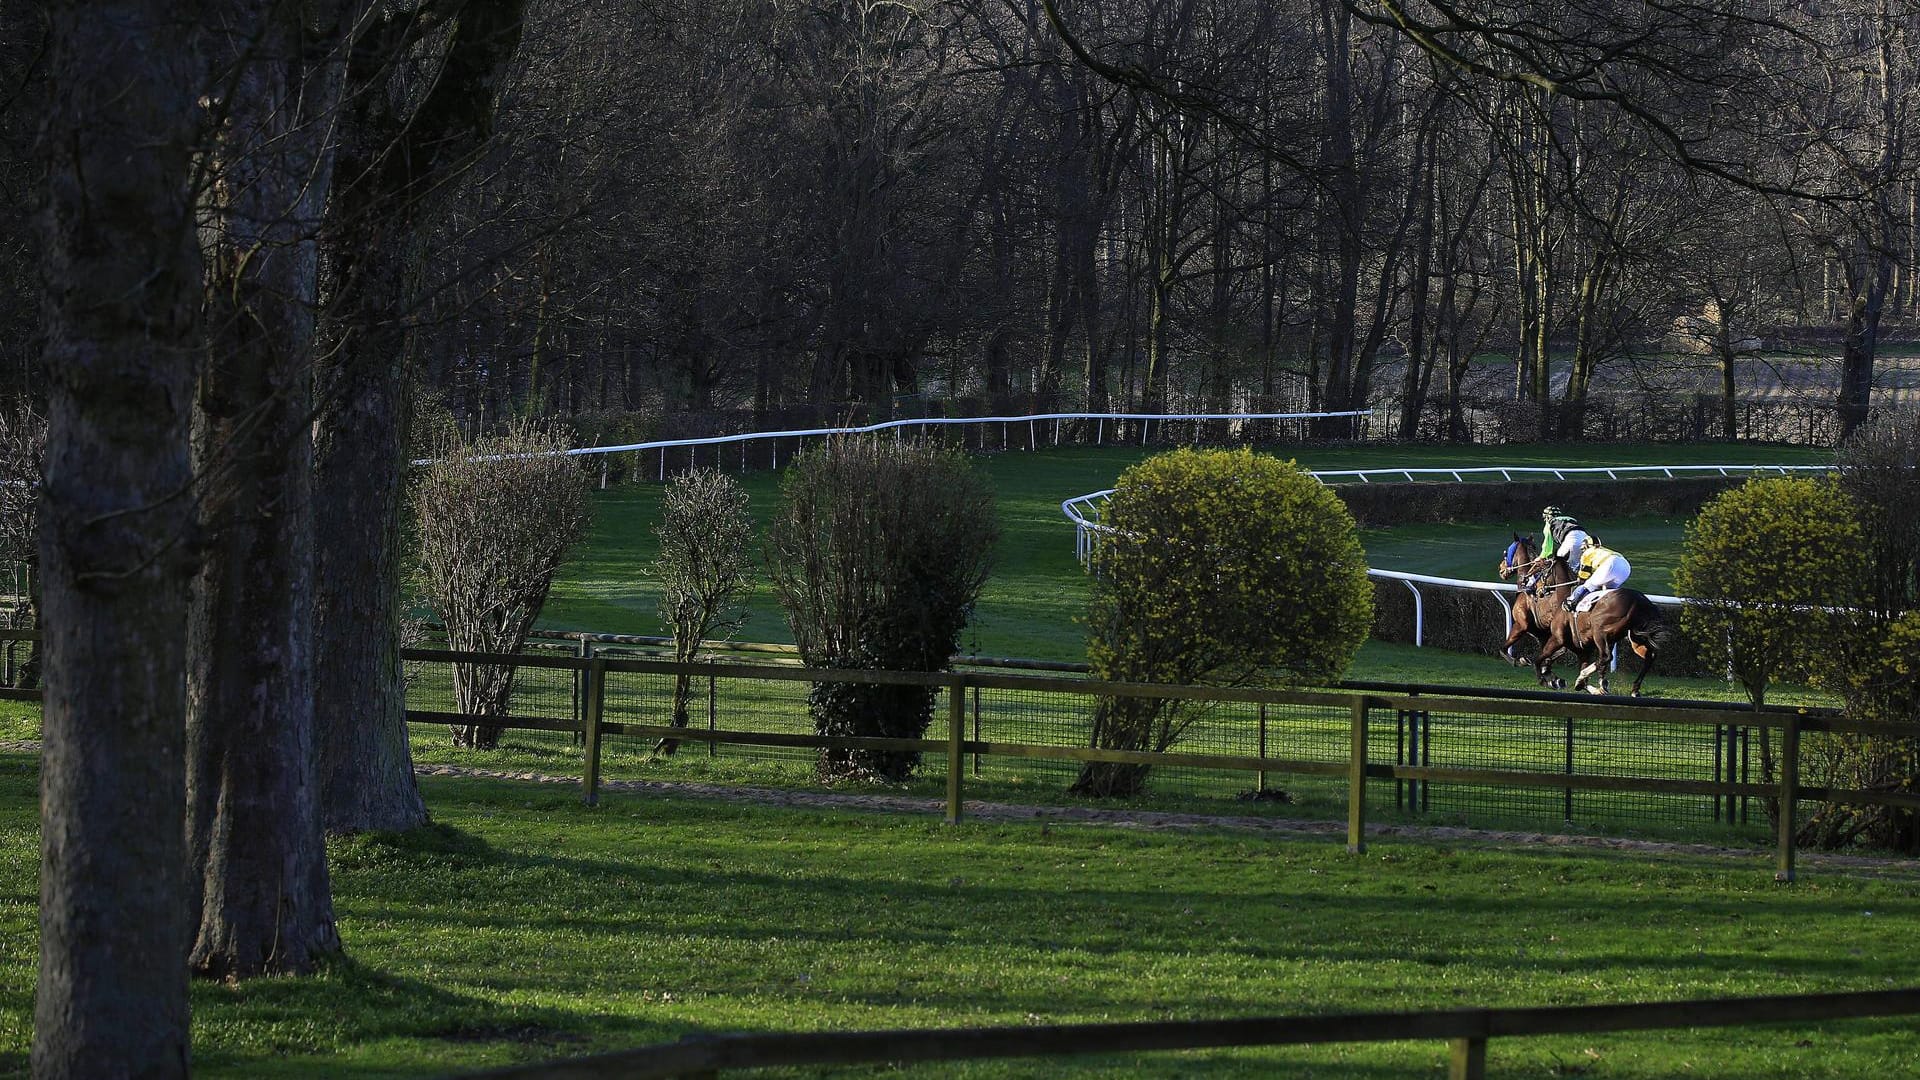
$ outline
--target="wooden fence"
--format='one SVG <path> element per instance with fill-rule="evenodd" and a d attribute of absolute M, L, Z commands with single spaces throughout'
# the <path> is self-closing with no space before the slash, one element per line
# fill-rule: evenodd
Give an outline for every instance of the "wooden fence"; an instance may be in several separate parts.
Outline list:
<path fill-rule="evenodd" d="M 1797 805 L 1804 800 L 1920 809 L 1920 793 L 1816 786 L 1801 783 L 1802 735 L 1812 732 L 1920 739 L 1920 724 L 1888 724 L 1851 720 L 1831 710 L 1784 708 L 1751 709 L 1706 702 L 1648 704 L 1632 699 L 1583 699 L 1491 694 L 1338 690 L 1292 690 L 1150 685 L 984 671 L 913 672 L 810 669 L 791 665 L 616 659 L 601 656 L 498 655 L 415 648 L 403 654 L 412 663 L 505 665 L 573 671 L 580 681 L 578 718 L 523 716 L 482 717 L 447 711 L 409 710 L 416 722 L 575 732 L 584 740 L 583 797 L 590 806 L 598 802 L 603 741 L 611 736 L 753 746 L 945 754 L 947 821 L 962 820 L 969 756 L 996 756 L 1084 763 L 1103 762 L 1249 773 L 1327 777 L 1345 785 L 1348 849 L 1365 851 L 1369 783 L 1382 781 L 1492 786 L 1577 791 L 1658 793 L 1777 801 L 1775 877 L 1786 882 L 1795 876 Z M 1700 729 L 1760 729 L 1772 733 L 1780 773 L 1772 783 L 1748 782 L 1715 768 L 1715 780 L 1629 775 L 1577 775 L 1569 771 L 1437 766 L 1426 760 L 1382 762 L 1369 753 L 1369 727 L 1375 717 L 1446 712 L 1583 720 Z M 1258 756 L 1106 749 L 1087 745 L 1048 745 L 968 738 L 967 693 L 980 690 L 1075 696 L 1086 700 L 1086 714 L 1100 698 L 1144 698 L 1267 706 L 1311 706 L 1343 713 L 1348 734 L 1345 762 L 1266 755 Z M 614 674 L 692 677 L 716 685 L 739 680 L 915 686 L 947 691 L 944 737 L 913 739 L 841 736 L 611 721 L 606 718 L 607 681 Z"/>
<path fill-rule="evenodd" d="M 1449 1076 L 1454 1080 L 1482 1080 L 1486 1075 L 1487 1042 L 1492 1038 L 1817 1021 L 1920 1014 L 1920 988 L 1880 991 L 1601 1005 L 1344 1014 L 1185 1021 L 940 1029 L 918 1029 L 701 1037 L 627 1051 L 471 1074 L 472 1080 L 644 1080 L 672 1077 L 711 1077 L 723 1070 L 774 1067 L 928 1062 L 1053 1055 L 1094 1054 L 1329 1043 L 1443 1039 L 1449 1043 Z"/>

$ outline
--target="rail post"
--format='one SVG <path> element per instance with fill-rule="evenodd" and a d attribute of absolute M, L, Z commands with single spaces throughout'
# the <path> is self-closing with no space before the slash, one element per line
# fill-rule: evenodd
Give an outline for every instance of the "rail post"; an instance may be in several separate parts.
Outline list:
<path fill-rule="evenodd" d="M 606 660 L 600 656 L 589 659 L 585 679 L 585 759 L 583 771 L 583 801 L 588 806 L 597 806 L 601 758 L 601 728 L 603 709 Z"/>
<path fill-rule="evenodd" d="M 946 823 L 955 825 L 961 821 L 964 777 L 964 741 L 966 710 L 966 681 L 963 676 L 952 679 L 949 685 L 949 715 L 947 765 L 947 802 Z"/>
<path fill-rule="evenodd" d="M 1348 827 L 1347 849 L 1349 853 L 1360 854 L 1365 852 L 1365 819 L 1368 705 L 1365 696 L 1353 699 L 1351 715 L 1351 740 L 1348 776 L 1349 784 Z"/>
<path fill-rule="evenodd" d="M 1575 770 L 1575 735 L 1574 718 L 1570 716 L 1565 718 L 1564 731 L 1564 774 L 1573 777 Z M 1566 786 L 1563 790 L 1563 817 L 1566 822 L 1571 823 L 1574 819 L 1574 789 Z"/>
<path fill-rule="evenodd" d="M 1268 744 L 1267 740 L 1268 734 L 1267 725 L 1268 717 L 1267 704 L 1261 703 L 1258 707 L 1258 741 L 1257 745 L 1258 757 L 1264 760 L 1267 756 Z M 1263 794 L 1267 791 L 1267 771 L 1263 769 L 1256 773 L 1256 791 Z"/>
<path fill-rule="evenodd" d="M 584 747 L 584 721 L 587 673 L 585 668 L 578 668 L 574 674 L 574 685 L 573 720 L 582 726 L 574 734 L 574 745 Z M 590 636 L 586 633 L 581 633 L 577 653 L 578 658 L 587 659 L 593 655 L 593 646 Z"/>
<path fill-rule="evenodd" d="M 1449 1080 L 1484 1080 L 1486 1073 L 1486 1037 L 1458 1037 L 1450 1040 Z"/>
<path fill-rule="evenodd" d="M 979 743 L 982 739 L 981 693 L 979 688 L 976 684 L 972 688 L 972 734 L 974 742 Z M 972 772 L 975 777 L 981 776 L 981 756 L 976 749 L 972 757 Z"/>
<path fill-rule="evenodd" d="M 1788 717 L 1782 732 L 1782 762 L 1777 820 L 1778 830 L 1775 881 L 1792 882 L 1795 876 L 1795 847 L 1797 826 L 1796 803 L 1798 784 L 1801 718 L 1797 713 Z"/>

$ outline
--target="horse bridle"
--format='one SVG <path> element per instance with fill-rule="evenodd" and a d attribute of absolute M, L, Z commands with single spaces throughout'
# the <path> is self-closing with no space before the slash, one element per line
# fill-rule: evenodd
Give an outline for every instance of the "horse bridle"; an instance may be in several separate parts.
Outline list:
<path fill-rule="evenodd" d="M 1514 563 L 1521 547 L 1521 540 L 1516 540 L 1508 547 L 1500 568 L 1500 574 L 1503 579 L 1510 575 L 1517 576 L 1517 590 L 1530 596 L 1540 596 L 1545 594 L 1535 586 L 1544 573 L 1540 567 L 1549 561 L 1550 556 L 1542 554 L 1524 563 Z"/>

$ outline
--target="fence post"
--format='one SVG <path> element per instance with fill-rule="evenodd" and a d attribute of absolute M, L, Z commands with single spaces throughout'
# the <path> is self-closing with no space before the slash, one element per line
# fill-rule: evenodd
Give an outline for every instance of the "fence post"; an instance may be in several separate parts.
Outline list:
<path fill-rule="evenodd" d="M 584 746 L 584 718 L 587 674 L 583 667 L 574 671 L 574 689 L 573 720 L 582 727 L 575 732 L 573 741 L 576 746 Z M 584 659 L 593 656 L 593 647 L 589 635 L 582 632 L 576 656 Z"/>
<path fill-rule="evenodd" d="M 982 722 L 980 694 L 980 689 L 977 685 L 972 687 L 972 730 L 973 738 L 976 743 L 981 741 Z M 981 775 L 981 755 L 976 751 L 972 756 L 972 774 L 977 777 Z"/>
<path fill-rule="evenodd" d="M 1365 818 L 1368 706 L 1365 696 L 1354 698 L 1351 717 L 1351 741 L 1349 767 L 1348 852 L 1359 855 L 1365 851 Z"/>
<path fill-rule="evenodd" d="M 1486 1037 L 1462 1037 L 1450 1040 L 1449 1080 L 1484 1080 L 1486 1073 Z"/>
<path fill-rule="evenodd" d="M 1569 776 L 1575 775 L 1575 741 L 1574 718 L 1570 716 L 1565 718 L 1564 743 L 1564 773 Z M 1574 818 L 1574 788 L 1568 787 L 1563 789 L 1563 815 L 1566 822 L 1571 823 Z"/>
<path fill-rule="evenodd" d="M 1727 739 L 1725 745 L 1728 753 L 1723 754 L 1723 732 L 1730 734 L 1731 728 L 1718 724 L 1714 725 L 1713 743 L 1713 765 L 1712 780 L 1717 785 L 1722 782 L 1722 765 L 1731 761 L 1731 738 Z M 1724 796 L 1717 793 L 1712 797 L 1714 821 L 1719 822 L 1722 818 L 1722 809 L 1724 802 L 1730 820 L 1733 797 L 1730 793 Z"/>
<path fill-rule="evenodd" d="M 964 676 L 957 676 L 949 683 L 949 718 L 947 764 L 947 802 L 946 823 L 958 824 L 962 816 L 964 769 L 963 756 L 967 684 Z"/>
<path fill-rule="evenodd" d="M 601 753 L 601 728 L 603 709 L 606 660 L 600 657 L 588 659 L 585 693 L 585 758 L 583 772 L 583 800 L 587 806 L 597 806 Z"/>
<path fill-rule="evenodd" d="M 1264 761 L 1267 755 L 1267 724 L 1268 716 L 1266 703 L 1261 703 L 1258 707 L 1258 757 Z M 1267 771 L 1263 769 L 1256 773 L 1256 791 L 1263 794 L 1267 789 Z"/>
<path fill-rule="evenodd" d="M 1798 713 L 1787 716 L 1782 735 L 1782 762 L 1778 814 L 1777 858 L 1775 876 L 1775 881 L 1790 882 L 1794 880 L 1795 845 L 1797 828 L 1796 805 L 1798 783 L 1801 722 Z"/>

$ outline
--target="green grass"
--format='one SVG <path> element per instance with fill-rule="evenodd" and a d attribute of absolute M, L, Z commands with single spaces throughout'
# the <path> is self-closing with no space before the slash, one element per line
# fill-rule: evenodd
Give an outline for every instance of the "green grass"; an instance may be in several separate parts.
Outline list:
<path fill-rule="evenodd" d="M 1096 827 L 973 824 L 615 794 L 589 812 L 567 792 L 487 781 L 426 780 L 435 828 L 405 837 L 364 836 L 331 846 L 336 904 L 348 957 L 317 978 L 194 987 L 195 1073 L 209 1077 L 415 1076 L 638 1045 L 700 1033 L 1191 1018 L 1340 1011 L 1585 1003 L 1911 986 L 1911 942 L 1920 925 L 1920 886 L 1909 876 L 1869 879 L 1819 872 L 1791 887 L 1772 884 L 1761 859 L 1717 860 L 1570 850 L 1508 851 L 1395 838 L 1353 857 L 1334 843 L 1228 831 L 1145 832 Z M 1920 1058 L 1920 1034 L 1909 1019 L 1494 1041 L 1492 1071 L 1507 1076 L 1892 1077 Z M 1394 1077 L 1443 1074 L 1444 1046 L 1428 1042 L 947 1065 L 905 1071 L 918 1076 L 1251 1076 Z M 0 756 L 0 1068 L 23 1069 L 32 980 L 36 844 L 33 762 L 18 754 Z"/>
<path fill-rule="evenodd" d="M 1539 540 L 1539 523 L 1516 522 L 1503 532 L 1482 524 L 1420 524 L 1362 530 L 1362 540 L 1372 567 L 1479 581 L 1496 580 L 1495 567 L 1516 529 Z M 1630 586 L 1646 592 L 1663 594 L 1671 592 L 1671 578 L 1679 558 L 1687 518 L 1643 517 L 1630 519 L 1597 518 L 1585 522 L 1591 534 L 1627 557 L 1631 567 Z"/>
<path fill-rule="evenodd" d="M 1073 554 L 1073 531 L 1059 509 L 1064 499 L 1113 486 L 1121 471 L 1147 453 L 1134 447 L 1078 448 L 985 455 L 978 459 L 998 492 L 1000 535 L 995 567 L 962 648 L 979 654 L 1053 660 L 1084 660 L 1084 634 L 1076 620 L 1086 603 L 1086 579 Z M 645 480 L 597 494 L 595 526 L 584 549 L 563 567 L 540 623 L 550 629 L 649 634 L 664 632 L 655 612 L 657 592 L 645 571 L 654 557 L 660 485 Z M 1314 469 L 1407 466 L 1812 463 L 1830 460 L 1830 452 L 1804 447 L 1708 443 L 1632 445 L 1475 447 L 1409 446 L 1310 447 L 1279 451 Z M 1485 579 L 1512 529 L 1537 529 L 1537 521 L 1468 526 L 1370 530 L 1363 539 L 1377 566 Z M 1638 586 L 1664 588 L 1678 545 L 1679 522 L 1595 522 L 1603 537 L 1629 553 Z M 741 640 L 787 642 L 793 640 L 775 601 L 763 582 L 753 597 Z M 743 476 L 755 517 L 763 524 L 777 504 L 777 476 L 757 471 Z M 1364 652 L 1355 678 L 1380 678 Z"/>
<path fill-rule="evenodd" d="M 34 702 L 0 701 L 0 741 L 36 740 L 40 738 L 41 722 L 41 706 Z"/>

